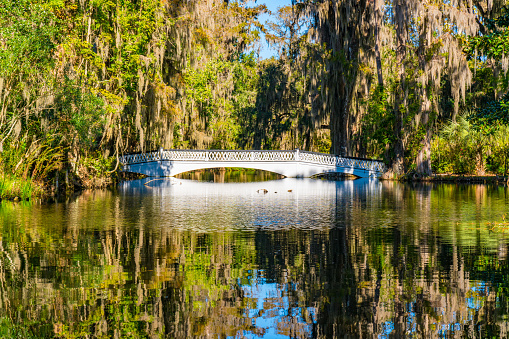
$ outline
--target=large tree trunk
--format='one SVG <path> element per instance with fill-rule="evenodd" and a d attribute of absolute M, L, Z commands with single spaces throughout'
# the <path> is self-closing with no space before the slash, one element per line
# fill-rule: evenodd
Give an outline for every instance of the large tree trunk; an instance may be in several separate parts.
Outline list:
<path fill-rule="evenodd" d="M 394 4 L 396 29 L 397 48 L 396 51 L 396 59 L 398 66 L 399 90 L 395 91 L 394 110 L 395 119 L 394 130 L 395 139 L 394 152 L 390 169 L 386 174 L 385 178 L 393 177 L 397 177 L 401 175 L 405 172 L 404 163 L 404 154 L 405 146 L 403 128 L 403 113 L 400 106 L 405 104 L 405 75 L 404 62 L 406 55 L 406 42 L 408 38 L 408 25 L 409 15 L 405 0 L 396 0 Z"/>
<path fill-rule="evenodd" d="M 378 82 L 379 87 L 383 87 L 383 80 L 382 65 L 380 53 L 380 38 L 379 34 L 381 23 L 381 17 L 380 0 L 374 0 L 375 27 L 374 29 L 375 37 L 375 57 L 377 70 Z"/>
<path fill-rule="evenodd" d="M 329 62 L 328 69 L 329 69 L 326 99 L 330 115 L 331 141 L 331 153 L 344 156 L 353 156 L 350 137 L 352 128 L 351 106 L 353 93 L 357 79 L 361 38 L 361 29 L 366 11 L 367 5 L 365 0 L 346 0 L 344 1 L 329 1 L 327 22 L 320 23 L 321 37 L 334 56 Z"/>
<path fill-rule="evenodd" d="M 344 156 L 351 156 L 351 148 L 349 144 L 350 136 L 349 129 L 350 131 L 350 111 L 352 92 L 355 83 L 349 83 L 343 79 L 338 86 L 340 88 L 338 97 L 339 103 L 337 112 L 331 112 L 330 124 L 331 132 L 331 154 L 334 154 Z"/>
<path fill-rule="evenodd" d="M 422 147 L 417 156 L 416 161 L 416 172 L 421 175 L 428 176 L 432 174 L 431 165 L 431 136 L 432 138 L 431 128 L 427 128 L 426 134 L 424 138 Z"/>

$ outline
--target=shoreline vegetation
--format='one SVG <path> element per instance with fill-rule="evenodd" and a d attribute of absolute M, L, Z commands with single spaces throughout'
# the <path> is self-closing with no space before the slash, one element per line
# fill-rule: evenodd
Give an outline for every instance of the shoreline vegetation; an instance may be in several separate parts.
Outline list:
<path fill-rule="evenodd" d="M 60 196 L 67 196 L 85 189 L 110 189 L 115 187 L 119 182 L 144 178 L 145 176 L 139 174 L 114 171 L 110 173 L 104 173 L 94 178 L 89 177 L 85 179 L 75 178 L 65 180 L 65 173 L 62 181 L 44 182 L 37 182 L 30 179 L 25 179 L 4 174 L 0 175 L 0 201 L 5 200 L 17 202 L 28 201 L 36 199 L 43 201 Z M 463 184 L 483 184 L 505 186 L 509 187 L 509 176 L 500 176 L 495 174 L 481 175 L 455 174 L 434 174 L 430 176 L 422 176 L 415 173 L 402 176 L 396 179 L 380 179 L 384 180 L 393 180 L 404 182 L 440 183 Z M 177 176 L 179 178 L 198 180 L 205 178 L 210 178 L 217 181 L 216 176 L 226 173 L 239 176 L 253 174 L 260 170 L 237 168 L 210 168 L 212 169 L 198 170 L 184 173 Z M 355 176 L 342 173 L 325 173 L 312 177 L 318 180 L 331 180 L 335 181 L 354 180 Z M 282 176 L 267 172 L 268 178 L 272 180 L 282 178 Z"/>

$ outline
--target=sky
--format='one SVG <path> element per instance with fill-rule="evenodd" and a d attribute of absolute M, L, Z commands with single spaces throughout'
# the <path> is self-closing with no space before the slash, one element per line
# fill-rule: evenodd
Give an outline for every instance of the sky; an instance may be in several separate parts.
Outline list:
<path fill-rule="evenodd" d="M 291 0 L 257 0 L 255 5 L 265 4 L 271 12 L 276 13 L 278 8 L 287 5 L 291 5 Z M 276 56 L 277 51 L 269 47 L 263 38 L 261 42 L 262 47 L 259 55 L 261 59 L 267 59 L 272 56 Z M 260 17 L 260 21 L 264 24 L 266 20 L 270 19 L 270 15 L 265 14 Z"/>

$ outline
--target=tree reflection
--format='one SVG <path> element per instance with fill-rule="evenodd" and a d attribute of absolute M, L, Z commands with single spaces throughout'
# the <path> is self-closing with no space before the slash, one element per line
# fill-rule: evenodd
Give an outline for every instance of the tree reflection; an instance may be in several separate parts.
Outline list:
<path fill-rule="evenodd" d="M 507 238 L 504 232 L 494 228 L 493 223 L 502 221 L 507 199 L 505 189 L 482 186 L 439 186 L 378 183 L 376 187 L 338 182 L 325 207 L 333 206 L 330 215 L 317 220 L 330 226 L 312 229 L 308 227 L 262 228 L 257 231 L 213 228 L 209 232 L 206 225 L 219 221 L 207 212 L 181 220 L 179 215 L 164 215 L 160 196 L 122 196 L 109 192 L 88 192 L 67 203 L 28 206 L 4 203 L 0 207 L 1 236 L 0 247 L 0 328 L 20 326 L 39 337 L 228 337 L 280 335 L 297 338 L 416 336 L 420 337 L 453 336 L 467 337 L 508 336 L 508 285 Z M 237 221 L 239 210 L 233 206 L 221 211 L 233 214 L 220 220 Z M 298 199 L 300 216 L 308 213 L 304 202 Z M 180 221 L 190 228 L 175 227 Z"/>

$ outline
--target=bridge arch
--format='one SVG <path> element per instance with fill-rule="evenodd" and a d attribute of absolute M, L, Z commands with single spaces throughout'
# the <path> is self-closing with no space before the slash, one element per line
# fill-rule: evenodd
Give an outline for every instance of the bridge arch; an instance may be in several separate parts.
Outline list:
<path fill-rule="evenodd" d="M 237 164 L 235 165 L 229 164 L 226 166 L 219 166 L 212 163 L 209 164 L 193 164 L 186 168 L 191 168 L 187 170 L 183 168 L 176 168 L 172 171 L 172 175 L 176 175 L 186 173 L 192 171 L 203 170 L 207 170 L 223 168 L 236 168 L 249 169 L 260 170 L 286 176 L 282 173 L 276 172 L 275 170 L 266 168 L 267 167 L 254 164 L 244 165 L 244 166 Z"/>
<path fill-rule="evenodd" d="M 155 152 L 127 155 L 120 158 L 125 172 L 134 172 L 156 177 L 171 176 L 194 170 L 212 168 L 229 167 L 250 168 L 268 171 L 280 174 L 287 177 L 309 177 L 323 173 L 347 173 L 360 177 L 379 176 L 385 169 L 385 165 L 381 162 L 368 159 L 346 158 L 327 154 L 298 151 L 231 151 L 209 150 L 162 150 Z"/>

